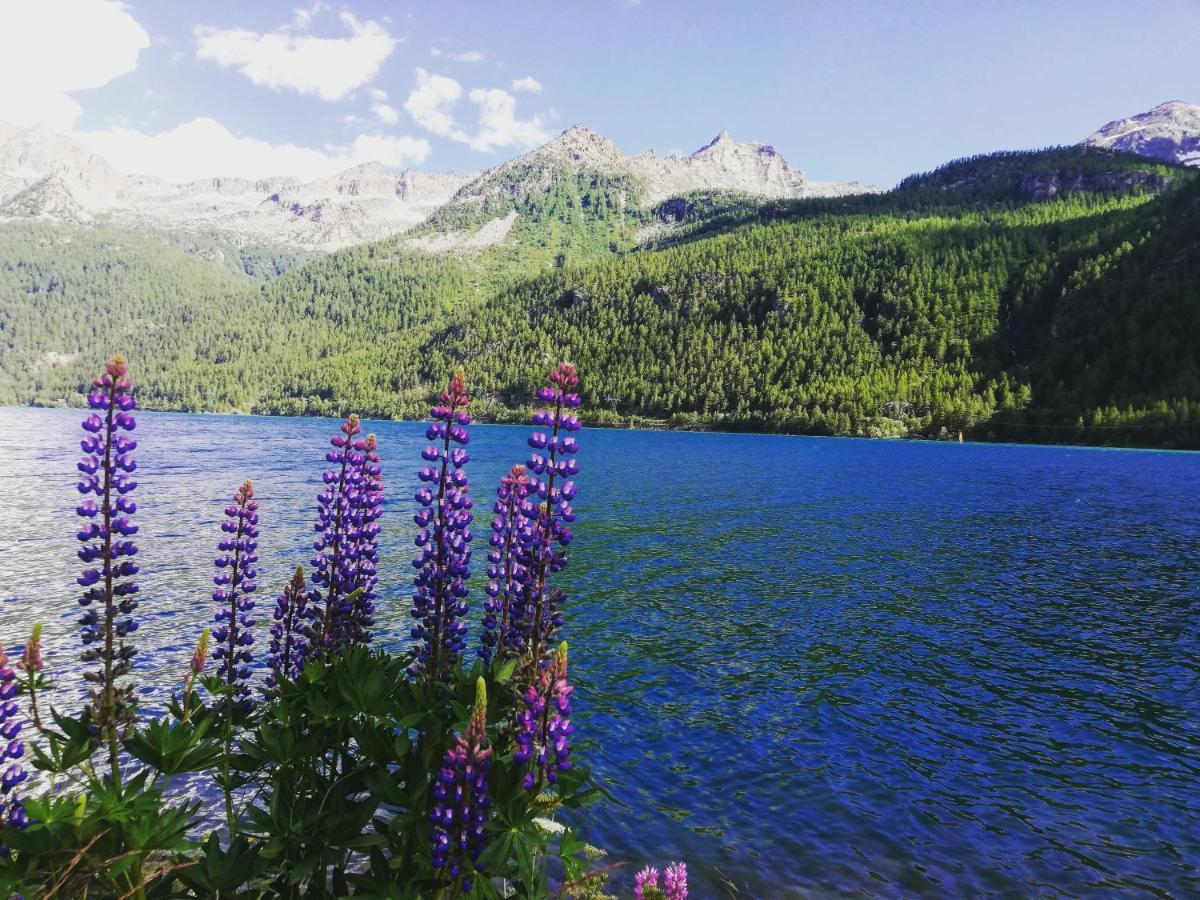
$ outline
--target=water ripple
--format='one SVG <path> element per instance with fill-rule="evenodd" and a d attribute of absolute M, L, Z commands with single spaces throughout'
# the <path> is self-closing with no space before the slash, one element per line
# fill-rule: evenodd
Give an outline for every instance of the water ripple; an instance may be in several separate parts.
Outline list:
<path fill-rule="evenodd" d="M 697 896 L 1180 896 L 1200 892 L 1200 563 L 1200 458 L 1182 454 L 661 433 L 585 432 L 578 540 L 566 577 L 579 729 L 596 772 L 614 798 L 586 812 L 587 837 L 631 865 L 688 859 Z M 144 702 L 153 709 L 177 680 L 201 625 L 210 615 L 210 561 L 224 501 L 244 476 L 254 479 L 263 509 L 261 603 L 269 603 L 296 562 L 306 562 L 328 421 L 148 414 L 139 425 L 139 535 L 145 574 L 137 672 Z M 11 516 L 0 560 L 0 636 L 12 646 L 39 617 L 47 622 L 48 658 L 65 689 L 75 689 L 73 472 L 79 417 L 67 411 L 0 410 L 0 501 Z M 383 643 L 404 643 L 411 506 L 422 428 L 412 424 L 377 422 L 391 502 L 383 517 Z M 488 497 L 497 476 L 524 454 L 522 429 L 486 426 L 474 433 L 471 470 L 477 496 Z"/>

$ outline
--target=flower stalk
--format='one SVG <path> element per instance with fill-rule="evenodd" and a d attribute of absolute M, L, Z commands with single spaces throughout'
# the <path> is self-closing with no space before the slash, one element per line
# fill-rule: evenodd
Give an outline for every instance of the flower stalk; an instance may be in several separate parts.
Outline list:
<path fill-rule="evenodd" d="M 415 541 L 418 551 L 412 563 L 417 570 L 411 615 L 416 621 L 411 633 L 421 643 L 413 670 L 434 682 L 446 679 L 465 646 L 467 604 L 470 555 L 472 504 L 465 465 L 470 461 L 465 446 L 470 442 L 467 428 L 472 420 L 465 408 L 469 402 L 465 373 L 457 369 L 439 398 L 441 402 L 430 411 L 433 422 L 426 430 L 426 439 L 431 442 L 421 454 L 428 464 L 417 473 L 423 485 L 414 496 L 421 508 L 413 518 L 419 529 Z"/>
<path fill-rule="evenodd" d="M 130 517 L 138 508 L 130 495 L 138 485 L 131 477 L 137 466 L 132 454 L 137 445 L 126 433 L 135 429 L 133 389 L 124 359 L 118 356 L 107 364 L 104 373 L 96 377 L 87 403 L 93 411 L 82 423 L 86 435 L 81 445 L 79 492 L 87 497 L 77 508 L 78 515 L 87 520 L 77 536 L 83 546 L 77 555 L 88 566 L 76 581 L 84 590 L 78 602 L 82 608 L 80 636 L 85 648 L 81 658 L 86 663 L 100 663 L 99 668 L 85 673 L 85 678 L 95 686 L 91 693 L 91 728 L 97 741 L 108 744 L 113 783 L 120 784 L 119 745 L 133 718 L 134 698 L 132 688 L 117 681 L 129 672 L 136 650 L 124 641 L 138 627 L 131 615 L 137 606 L 138 585 L 130 579 L 139 571 L 133 559 L 138 550 L 131 538 L 139 530 Z"/>

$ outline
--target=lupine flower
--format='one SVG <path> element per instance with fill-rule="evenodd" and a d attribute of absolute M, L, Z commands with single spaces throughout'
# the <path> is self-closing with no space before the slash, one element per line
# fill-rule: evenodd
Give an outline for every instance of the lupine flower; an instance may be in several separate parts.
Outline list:
<path fill-rule="evenodd" d="M 379 523 L 384 499 L 382 476 L 376 436 L 369 433 L 362 443 L 361 458 L 354 456 L 355 469 L 350 475 L 357 489 L 351 512 L 351 527 L 348 534 L 354 550 L 347 555 L 349 567 L 347 589 L 360 592 L 343 629 L 345 644 L 365 644 L 371 640 L 378 580 L 377 576 Z"/>
<path fill-rule="evenodd" d="M 196 680 L 203 672 L 209 655 L 210 637 L 210 631 L 209 627 L 204 627 L 189 662 L 189 670 L 184 680 L 183 714 L 182 718 L 184 722 L 189 721 L 192 713 L 191 701 Z"/>
<path fill-rule="evenodd" d="M 319 535 L 314 544 L 311 598 L 315 605 L 307 613 L 312 622 L 308 630 L 308 651 L 315 656 L 325 655 L 341 647 L 368 641 L 373 618 L 376 578 L 378 523 L 383 498 L 381 473 L 374 435 L 362 439 L 355 437 L 362 432 L 358 417 L 351 415 L 340 428 L 341 433 L 331 440 L 334 449 L 326 453 L 326 460 L 334 466 L 322 475 L 326 487 L 318 497 L 319 511 L 315 529 Z M 351 596 L 355 590 L 363 591 L 357 598 Z"/>
<path fill-rule="evenodd" d="M 566 548 L 573 538 L 569 525 L 576 519 L 571 504 L 577 492 L 574 477 L 581 471 L 577 459 L 578 444 L 572 434 L 581 428 L 580 418 L 570 411 L 579 408 L 581 397 L 574 391 L 579 382 L 574 366 L 563 362 L 548 376 L 551 384 L 538 390 L 537 398 L 549 406 L 535 412 L 532 421 L 539 428 L 550 428 L 550 434 L 536 429 L 527 440 L 533 451 L 527 463 L 531 473 L 530 496 L 520 508 L 529 525 L 519 531 L 522 541 L 524 596 L 518 625 L 532 660 L 540 661 L 563 624 L 560 608 L 565 596 L 560 589 L 547 588 L 547 578 L 566 565 Z"/>
<path fill-rule="evenodd" d="M 528 495 L 530 483 L 524 465 L 514 465 L 508 474 L 501 478 L 493 510 L 496 516 L 492 524 L 492 533 L 489 541 L 487 599 L 485 603 L 480 655 L 487 662 L 507 649 L 522 650 L 520 628 L 513 629 L 512 624 L 522 619 L 523 580 L 524 572 L 521 550 L 521 527 L 528 528 L 528 520 L 522 516 L 520 510 Z"/>
<path fill-rule="evenodd" d="M 41 644 L 42 624 L 36 622 L 26 643 L 20 660 L 17 664 L 19 668 L 26 672 L 27 680 L 26 685 L 30 699 L 30 710 L 35 728 L 40 730 L 42 726 L 37 701 L 37 693 L 39 686 L 39 676 L 44 667 Z"/>
<path fill-rule="evenodd" d="M 211 598 L 219 605 L 215 617 L 213 659 L 219 663 L 219 676 L 231 690 L 234 701 L 244 708 L 249 704 L 249 689 L 246 683 L 249 676 L 254 638 L 251 630 L 255 622 L 252 616 L 257 573 L 258 507 L 251 482 L 247 479 L 234 495 L 232 503 L 224 509 L 226 518 L 220 526 L 225 536 L 218 543 L 218 554 L 213 563 L 219 571 L 213 580 L 216 587 Z"/>
<path fill-rule="evenodd" d="M 640 900 L 650 900 L 654 895 L 659 893 L 659 873 L 657 869 L 652 867 L 646 867 L 635 875 L 635 883 L 634 896 Z"/>
<path fill-rule="evenodd" d="M 634 896 L 640 900 L 684 900 L 688 897 L 687 870 L 685 863 L 677 862 L 667 867 L 663 876 L 663 887 L 659 883 L 660 873 L 655 867 L 646 867 L 635 875 Z"/>
<path fill-rule="evenodd" d="M 22 656 L 18 666 L 31 675 L 35 675 L 41 672 L 43 668 L 43 664 L 41 642 L 42 624 L 36 622 L 23 650 Z"/>
<path fill-rule="evenodd" d="M 281 677 L 291 680 L 295 679 L 303 665 L 307 649 L 304 639 L 304 625 L 308 596 L 305 586 L 303 567 L 297 566 L 294 575 L 278 599 L 274 613 L 274 623 L 272 627 L 269 662 L 272 672 L 268 679 L 268 686 L 273 687 L 277 685 Z"/>
<path fill-rule="evenodd" d="M 434 804 L 430 816 L 433 826 L 431 837 L 433 867 L 444 871 L 462 894 L 470 893 L 475 873 L 482 870 L 477 863 L 486 843 L 485 828 L 489 813 L 488 776 L 491 765 L 492 748 L 487 745 L 486 720 L 486 686 L 482 677 L 477 681 L 475 705 L 465 733 L 457 738 L 454 746 L 445 755 L 442 768 L 438 774 L 433 789 Z"/>
<path fill-rule="evenodd" d="M 516 763 L 529 765 L 524 778 L 525 789 L 532 790 L 539 788 L 543 781 L 553 784 L 557 783 L 559 772 L 570 770 L 573 765 L 570 760 L 570 736 L 575 730 L 570 721 L 571 710 L 570 697 L 574 690 L 567 680 L 567 644 L 563 641 L 550 665 L 538 670 L 522 698 L 525 707 L 517 716 L 517 749 L 512 757 Z"/>
<path fill-rule="evenodd" d="M 666 900 L 684 900 L 688 897 L 687 868 L 684 862 L 676 862 L 666 868 L 664 875 L 664 884 Z"/>
<path fill-rule="evenodd" d="M 28 776 L 18 761 L 24 756 L 25 748 L 19 736 L 22 726 L 19 716 L 19 707 L 16 697 L 19 687 L 16 674 L 8 665 L 9 659 L 0 646 L 0 836 L 4 828 L 25 828 L 28 822 L 20 794 L 16 789 Z M 7 854 L 0 837 L 0 854 Z"/>
<path fill-rule="evenodd" d="M 421 644 L 413 670 L 437 681 L 447 676 L 465 646 L 465 638 L 470 554 L 472 505 L 465 466 L 470 459 L 464 447 L 468 444 L 471 419 L 465 408 L 469 402 L 464 372 L 457 370 L 431 413 L 432 422 L 425 431 L 429 444 L 421 454 L 428 465 L 417 473 L 423 485 L 414 496 L 421 508 L 413 519 L 419 530 L 414 541 L 418 549 L 412 564 L 417 570 L 411 615 L 416 621 L 411 633 Z"/>
<path fill-rule="evenodd" d="M 87 405 L 94 411 L 81 423 L 86 434 L 80 446 L 84 454 L 78 466 L 82 476 L 77 488 L 85 497 L 76 510 L 86 522 L 77 535 L 82 545 L 78 557 L 88 566 L 76 581 L 84 590 L 79 600 L 83 611 L 80 620 L 84 663 L 100 662 L 100 668 L 85 673 L 85 678 L 96 686 L 91 694 L 91 726 L 98 739 L 109 742 L 115 760 L 117 742 L 132 719 L 133 689 L 116 681 L 130 671 L 135 650 L 124 639 L 138 628 L 131 615 L 137 606 L 138 585 L 131 579 L 139 571 L 134 559 L 138 549 L 131 538 L 139 530 L 130 518 L 137 506 L 130 495 L 137 485 L 131 477 L 137 466 L 132 454 L 137 444 L 128 434 L 137 425 L 130 411 L 136 407 L 125 362 L 119 355 L 108 363 L 103 374 L 94 379 Z"/>

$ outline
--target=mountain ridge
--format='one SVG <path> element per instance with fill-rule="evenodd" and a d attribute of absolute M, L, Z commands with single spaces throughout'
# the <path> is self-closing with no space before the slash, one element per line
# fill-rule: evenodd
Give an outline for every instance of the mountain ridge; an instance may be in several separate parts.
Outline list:
<path fill-rule="evenodd" d="M 486 201 L 494 183 L 517 170 L 562 168 L 578 174 L 586 172 L 630 180 L 630 187 L 639 187 L 638 200 L 648 206 L 674 195 L 700 190 L 721 190 L 769 199 L 832 195 L 877 190 L 857 183 L 813 182 L 769 147 L 755 142 L 737 143 L 724 131 L 688 157 L 658 157 L 652 150 L 630 157 L 609 139 L 582 125 L 574 125 L 544 144 L 477 174 L 431 173 L 409 168 L 397 173 L 376 161 L 364 161 L 332 175 L 305 181 L 291 176 L 270 176 L 254 179 L 215 175 L 175 184 L 150 176 L 122 173 L 72 138 L 41 128 L 21 128 L 0 122 L 0 219 L 54 218 L 61 209 L 62 220 L 76 224 L 99 221 L 120 227 L 205 234 L 236 242 L 279 245 L 323 252 L 404 233 L 425 221 L 444 205 Z M 12 200 L 47 176 L 53 176 L 54 201 Z M 540 187 L 548 187 L 549 176 L 543 176 Z"/>

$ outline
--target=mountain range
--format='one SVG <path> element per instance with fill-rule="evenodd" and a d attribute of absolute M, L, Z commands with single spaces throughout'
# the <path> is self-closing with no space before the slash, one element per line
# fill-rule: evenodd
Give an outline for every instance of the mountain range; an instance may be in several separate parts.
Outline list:
<path fill-rule="evenodd" d="M 630 158 L 613 143 L 579 124 L 530 153 L 478 174 L 430 174 L 410 169 L 395 174 L 378 163 L 364 163 L 327 178 L 303 182 L 285 175 L 255 180 L 215 176 L 179 185 L 119 171 L 72 139 L 43 128 L 21 128 L 0 123 L 0 220 L 31 219 L 205 235 L 245 245 L 267 245 L 312 251 L 327 251 L 408 231 L 446 204 L 469 205 L 490 196 L 514 169 L 541 168 L 543 183 L 552 169 L 585 170 L 628 179 L 631 202 L 651 203 L 699 190 L 735 192 L 764 199 L 830 196 L 876 190 L 853 183 L 810 181 L 768 145 L 734 142 L 726 131 L 688 157 L 658 156 L 651 150 Z M 494 227 L 484 234 L 503 237 Z"/>
<path fill-rule="evenodd" d="M 123 351 L 135 362 L 140 404 L 151 409 L 418 417 L 450 367 L 467 366 L 480 418 L 503 421 L 518 417 L 547 360 L 570 358 L 583 370 L 590 421 L 885 436 L 953 436 L 1200 447 L 1200 176 L 1193 150 L 1195 107 L 1175 102 L 1108 125 L 1076 147 L 983 154 L 911 176 L 889 191 L 809 180 L 766 145 L 736 142 L 724 133 L 689 157 L 628 154 L 588 128 L 575 126 L 545 145 L 474 176 L 397 173 L 370 163 L 321 181 L 209 179 L 180 186 L 122 173 L 59 134 L 7 128 L 0 139 L 0 403 L 76 404 L 104 356 Z"/>

